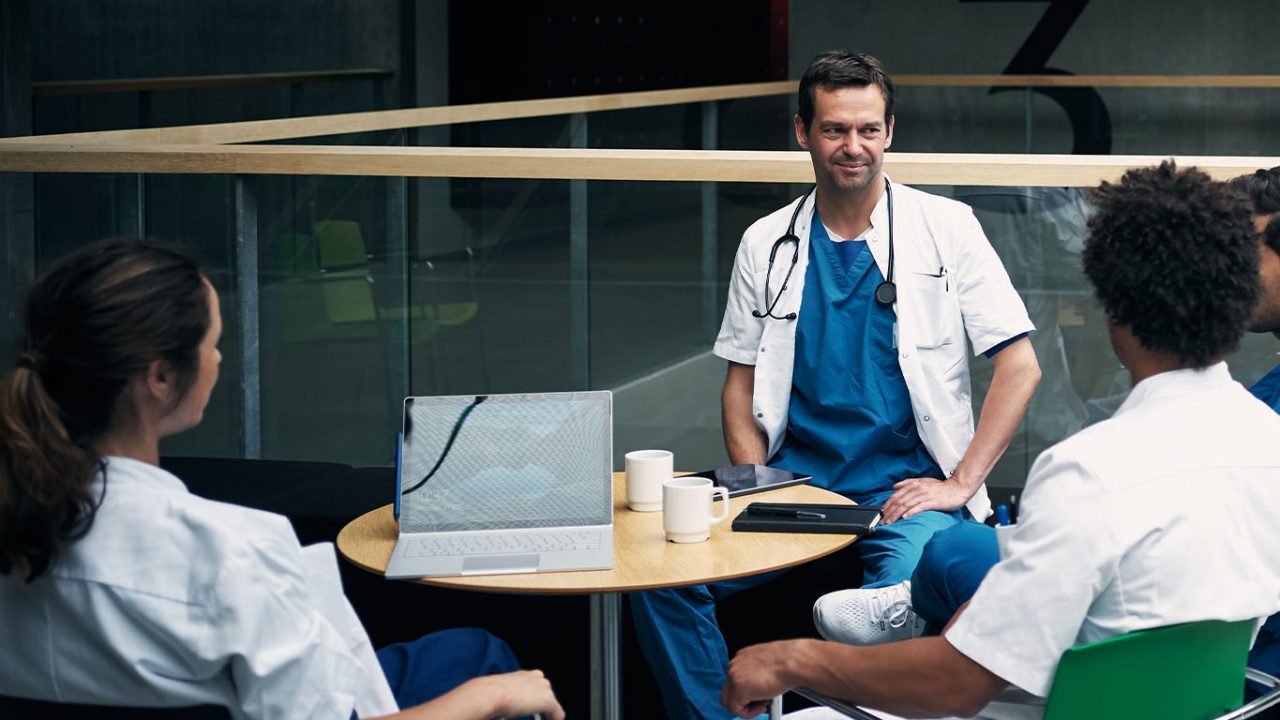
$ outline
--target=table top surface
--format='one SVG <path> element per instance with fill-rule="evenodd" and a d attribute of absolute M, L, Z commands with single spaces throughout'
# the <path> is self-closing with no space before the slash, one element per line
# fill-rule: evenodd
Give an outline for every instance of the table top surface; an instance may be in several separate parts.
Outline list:
<path fill-rule="evenodd" d="M 682 586 L 726 580 L 798 565 L 839 550 L 853 543 L 855 536 L 832 534 L 734 532 L 729 528 L 733 518 L 753 501 L 840 504 L 854 504 L 842 496 L 814 486 L 799 485 L 730 499 L 729 519 L 712 526 L 710 540 L 698 543 L 682 544 L 665 541 L 661 512 L 633 512 L 626 506 L 624 473 L 613 474 L 614 519 L 614 565 L 612 569 L 581 571 L 423 578 L 422 583 L 470 590 L 523 593 L 572 593 L 619 592 Z M 389 504 L 354 519 L 338 534 L 337 547 L 344 557 L 357 566 L 374 573 L 384 574 L 399 533 Z"/>

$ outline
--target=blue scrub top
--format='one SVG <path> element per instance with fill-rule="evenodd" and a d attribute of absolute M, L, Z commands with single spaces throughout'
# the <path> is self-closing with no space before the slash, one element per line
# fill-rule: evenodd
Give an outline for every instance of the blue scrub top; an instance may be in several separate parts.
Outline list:
<path fill-rule="evenodd" d="M 1280 614 L 1270 616 L 1262 627 L 1248 656 L 1249 666 L 1273 674 L 1280 673 Z M 1250 392 L 1275 410 L 1280 413 L 1280 364 L 1249 388 Z"/>
<path fill-rule="evenodd" d="M 1280 366 L 1279 364 L 1249 388 L 1250 392 L 1275 410 L 1280 413 Z"/>
<path fill-rule="evenodd" d="M 897 360 L 894 338 L 895 312 L 874 302 L 873 292 L 884 279 L 864 241 L 832 242 L 815 210 L 810 234 L 809 259 L 796 330 L 793 384 L 788 413 L 788 425 L 782 446 L 768 464 L 813 476 L 813 484 L 845 495 L 859 502 L 891 490 L 893 483 L 912 477 L 945 478 L 940 467 L 927 452 L 916 428 L 909 393 Z"/>

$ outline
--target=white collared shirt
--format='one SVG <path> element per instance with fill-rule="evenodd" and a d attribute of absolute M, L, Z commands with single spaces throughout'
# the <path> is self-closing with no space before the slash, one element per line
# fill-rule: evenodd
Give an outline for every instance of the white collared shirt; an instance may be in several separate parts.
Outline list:
<path fill-rule="evenodd" d="M 898 359 L 911 399 L 916 426 L 927 450 L 948 476 L 953 473 L 973 437 L 974 425 L 965 337 L 971 342 L 975 355 L 1033 329 L 1023 303 L 971 210 L 961 203 L 893 183 L 895 276 L 899 299 L 895 304 Z M 727 360 L 756 367 L 753 412 L 757 426 L 768 436 L 767 457 L 777 452 L 785 436 L 793 372 L 796 321 L 753 317 L 752 311 L 763 312 L 777 299 L 773 315 L 800 314 L 815 199 L 811 194 L 797 218 L 795 234 L 799 240 L 798 259 L 783 290 L 795 245 L 780 245 L 770 273 L 769 256 L 777 239 L 784 234 L 799 200 L 755 222 L 744 234 L 735 260 L 724 319 L 712 352 Z M 871 226 L 864 236 L 881 273 L 888 278 L 888 208 L 884 194 L 871 215 Z M 966 506 L 976 518 L 985 518 L 991 511 L 985 488 L 980 488 Z"/>
<path fill-rule="evenodd" d="M 1280 483 L 1280 416 L 1231 379 L 1224 362 L 1206 369 L 1162 373 L 1141 381 L 1112 418 L 1092 426 L 1042 453 L 1029 474 L 1018 525 L 998 529 L 1001 561 L 990 570 L 967 608 L 945 636 L 956 649 L 1000 677 L 1037 696 L 1047 695 L 1061 654 L 1069 648 L 1143 629 L 1206 619 L 1234 621 L 1268 616 L 1280 610 Z"/>
<path fill-rule="evenodd" d="M 105 493 L 91 529 L 85 537 L 64 547 L 50 571 L 29 584 L 9 575 L 0 579 L 0 694 L 77 703 L 167 707 L 202 704 L 224 705 L 238 718 L 349 718 L 355 707 L 362 714 L 383 714 L 397 709 L 365 635 L 337 583 L 337 569 L 331 545 L 300 547 L 288 521 L 279 515 L 207 500 L 190 494 L 177 478 L 155 466 L 128 459 L 108 457 Z M 95 496 L 104 492 L 101 474 L 90 485 Z"/>

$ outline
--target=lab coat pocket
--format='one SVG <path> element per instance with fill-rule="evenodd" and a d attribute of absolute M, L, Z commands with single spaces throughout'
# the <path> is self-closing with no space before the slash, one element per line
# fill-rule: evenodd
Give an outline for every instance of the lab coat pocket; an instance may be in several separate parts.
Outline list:
<path fill-rule="evenodd" d="M 907 296 L 899 301 L 912 303 L 912 307 L 904 310 L 909 313 L 914 326 L 912 335 L 916 346 L 921 349 L 935 348 L 956 343 L 957 335 L 955 328 L 955 297 L 949 276 L 945 272 L 938 276 L 917 273 L 913 273 L 907 285 Z"/>

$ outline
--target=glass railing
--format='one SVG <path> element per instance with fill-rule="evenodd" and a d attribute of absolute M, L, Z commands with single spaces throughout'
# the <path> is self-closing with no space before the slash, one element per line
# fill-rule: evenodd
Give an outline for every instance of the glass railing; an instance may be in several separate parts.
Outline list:
<path fill-rule="evenodd" d="M 1271 129 L 1280 115 L 1280 101 L 1274 87 L 1112 87 L 1051 89 L 1047 95 L 1044 88 L 999 87 L 905 87 L 899 88 L 894 147 L 905 152 L 1022 153 L 1054 153 L 1158 155 L 1269 156 L 1280 155 L 1280 140 Z"/>
<path fill-rule="evenodd" d="M 389 461 L 402 396 L 591 389 L 615 389 L 617 451 L 654 446 L 674 449 L 683 468 L 723 463 L 718 402 L 725 363 L 708 353 L 723 310 L 732 259 L 742 228 L 800 193 L 801 187 L 773 183 L 743 194 L 739 185 L 626 181 L 488 180 L 465 191 L 448 187 L 459 180 L 349 177 L 147 175 L 144 234 L 190 245 L 199 253 L 221 295 L 225 322 L 222 377 L 201 427 L 166 441 L 166 454 L 236 456 L 252 450 L 262 457 L 380 464 Z M 1127 389 L 1126 375 L 1110 351 L 1105 327 L 1080 271 L 1079 257 L 1089 210 L 1078 188 L 931 186 L 929 190 L 972 205 L 1038 327 L 1033 338 L 1044 376 L 1023 426 L 991 479 L 995 485 L 1019 485 L 1040 450 L 1115 410 Z M 38 175 L 37 265 L 44 267 L 84 238 L 136 233 L 138 218 L 127 202 L 137 175 Z M 1271 336 L 1250 336 L 1230 364 L 1237 378 L 1248 384 L 1275 364 L 1277 345 Z M 979 406 L 992 372 L 989 360 L 971 360 L 975 399 Z M 410 237 L 404 194 L 413 183 L 416 224 Z M 247 276 L 245 252 L 255 253 L 257 277 Z M 257 217 L 245 218 L 246 194 Z"/>
<path fill-rule="evenodd" d="M 360 465 L 389 463 L 403 396 L 606 389 L 615 391 L 615 455 L 644 446 L 673 449 L 680 468 L 711 467 L 724 462 L 718 403 L 726 364 L 709 353 L 724 307 L 731 264 L 743 229 L 803 192 L 809 161 L 800 153 L 736 153 L 790 147 L 790 97 L 767 96 L 583 114 L 565 114 L 448 126 L 368 130 L 316 139 L 274 139 L 263 145 L 219 146 L 162 159 L 164 144 L 111 149 L 107 157 L 76 166 L 89 150 L 41 159 L 35 178 L 34 273 L 76 245 L 101 236 L 142 234 L 195 247 L 222 297 L 225 325 L 222 376 L 201 427 L 165 442 L 166 454 L 331 460 Z M 972 205 L 1039 328 L 1033 338 L 1045 375 L 1025 421 L 991 482 L 1019 486 L 1035 456 L 1048 445 L 1113 411 L 1127 386 L 1078 265 L 1088 208 L 1079 188 L 1156 158 L 921 157 L 895 152 L 888 157 L 893 176 Z M 1271 336 L 1250 336 L 1231 363 L 1238 380 L 1249 383 L 1274 365 L 1277 345 Z M 299 146 L 300 156 L 255 158 L 254 174 L 233 175 L 227 160 L 283 144 Z M 1203 158 L 1220 178 L 1279 163 L 1275 158 Z M 970 361 L 978 406 L 992 375 L 989 360 Z M 432 148 L 492 148 L 490 157 L 420 155 Z M 674 149 L 636 159 L 597 148 Z M 0 146 L 0 169 L 29 170 L 11 152 Z M 391 154 L 367 158 L 343 144 L 356 142 Z M 21 292 L 6 286 L 0 301 L 15 309 Z M 523 148 L 569 148 L 544 160 Z M 107 172 L 119 159 L 140 172 Z M 981 186 L 937 185 L 962 177 Z M 722 149 L 711 156 L 680 151 Z M 14 347 L 16 330 L 0 341 Z M 525 178 L 510 168 L 532 168 Z"/>

